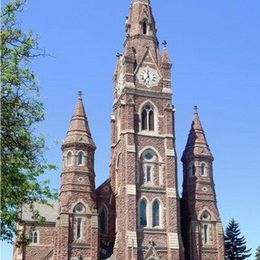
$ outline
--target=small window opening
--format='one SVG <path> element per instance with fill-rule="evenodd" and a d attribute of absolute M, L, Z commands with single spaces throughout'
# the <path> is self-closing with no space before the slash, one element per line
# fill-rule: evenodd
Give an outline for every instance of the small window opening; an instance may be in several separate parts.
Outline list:
<path fill-rule="evenodd" d="M 83 163 L 83 152 L 79 152 L 78 155 L 77 159 L 77 163 L 78 165 L 82 165 Z"/>
<path fill-rule="evenodd" d="M 152 167 L 151 166 L 147 166 L 146 171 L 146 180 L 147 182 L 151 182 L 151 171 Z"/>
<path fill-rule="evenodd" d="M 207 244 L 208 242 L 208 226 L 206 223 L 203 227 L 204 237 L 204 244 Z"/>
<path fill-rule="evenodd" d="M 102 206 L 100 209 L 99 214 L 100 230 L 101 234 L 106 234 L 107 232 L 107 213 L 106 209 Z"/>
<path fill-rule="evenodd" d="M 143 108 L 141 116 L 142 118 L 141 123 L 142 121 L 142 130 L 150 131 L 154 131 L 154 112 L 152 107 L 148 104 Z"/>
<path fill-rule="evenodd" d="M 143 26 L 143 34 L 146 35 L 147 33 L 147 24 L 144 20 L 143 24 L 142 28 Z"/>
<path fill-rule="evenodd" d="M 192 175 L 195 176 L 196 170 L 194 163 L 193 162 L 192 169 Z"/>
<path fill-rule="evenodd" d="M 140 226 L 147 226 L 147 221 L 146 208 L 147 204 L 146 206 L 146 202 L 143 198 L 140 204 Z"/>
<path fill-rule="evenodd" d="M 204 176 L 206 175 L 205 163 L 202 163 L 201 166 L 201 175 Z"/>
<path fill-rule="evenodd" d="M 72 164 L 72 154 L 73 153 L 69 152 L 67 154 L 67 164 L 68 166 Z"/>
<path fill-rule="evenodd" d="M 156 200 L 153 204 L 152 210 L 153 212 L 153 227 L 157 227 L 161 224 L 158 222 L 160 221 L 159 210 L 159 202 Z"/>
<path fill-rule="evenodd" d="M 76 238 L 79 239 L 81 238 L 82 234 L 81 235 L 82 230 L 81 225 L 82 227 L 82 219 L 81 218 L 77 218 L 76 223 Z"/>
<path fill-rule="evenodd" d="M 38 232 L 36 231 L 32 231 L 31 233 L 30 231 L 29 240 L 30 242 L 34 244 L 37 244 L 38 242 Z"/>

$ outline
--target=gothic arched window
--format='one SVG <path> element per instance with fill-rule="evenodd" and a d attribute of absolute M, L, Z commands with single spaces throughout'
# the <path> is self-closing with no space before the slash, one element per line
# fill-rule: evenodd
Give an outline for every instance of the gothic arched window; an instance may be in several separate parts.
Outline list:
<path fill-rule="evenodd" d="M 205 163 L 201 163 L 201 168 L 200 166 L 201 170 L 201 176 L 205 176 L 206 174 L 206 164 Z"/>
<path fill-rule="evenodd" d="M 208 244 L 209 240 L 208 236 L 209 228 L 208 224 L 204 224 L 203 227 L 203 242 L 204 244 Z"/>
<path fill-rule="evenodd" d="M 72 154 L 70 151 L 67 153 L 66 160 L 66 165 L 68 166 L 72 165 Z"/>
<path fill-rule="evenodd" d="M 189 170 L 190 176 L 195 176 L 196 172 L 196 169 L 194 161 L 193 163 L 192 161 L 189 165 Z"/>
<path fill-rule="evenodd" d="M 151 184 L 151 185 L 155 184 L 154 181 L 156 179 L 154 175 L 158 172 L 158 169 L 156 168 L 158 164 L 157 163 L 157 157 L 155 153 L 152 149 L 148 149 L 143 152 L 141 157 L 142 169 L 143 177 L 142 175 L 143 184 Z"/>
<path fill-rule="evenodd" d="M 144 226 L 143 227 L 147 226 L 147 204 L 145 199 L 142 199 L 140 203 L 139 216 L 139 220 L 140 226 Z"/>
<path fill-rule="evenodd" d="M 37 244 L 38 242 L 38 232 L 36 231 L 31 231 L 29 235 L 29 241 L 34 244 Z"/>
<path fill-rule="evenodd" d="M 82 218 L 78 217 L 76 219 L 76 239 L 78 239 L 82 238 Z"/>
<path fill-rule="evenodd" d="M 152 208 L 152 225 L 153 227 L 157 227 L 160 226 L 160 205 L 158 201 L 159 200 L 155 200 L 153 203 Z"/>
<path fill-rule="evenodd" d="M 77 156 L 77 165 L 83 165 L 83 153 L 84 152 L 80 151 Z"/>
<path fill-rule="evenodd" d="M 154 123 L 154 112 L 153 108 L 150 104 L 146 104 L 143 108 L 142 110 L 141 117 L 141 130 L 152 131 L 154 131 L 155 128 Z"/>
<path fill-rule="evenodd" d="M 147 22 L 145 21 L 143 21 L 142 26 L 142 32 L 145 36 L 147 33 Z"/>
<path fill-rule="evenodd" d="M 107 221 L 108 223 L 107 211 L 105 207 L 103 205 L 99 210 L 99 222 L 100 230 L 101 234 L 106 234 L 107 232 Z"/>

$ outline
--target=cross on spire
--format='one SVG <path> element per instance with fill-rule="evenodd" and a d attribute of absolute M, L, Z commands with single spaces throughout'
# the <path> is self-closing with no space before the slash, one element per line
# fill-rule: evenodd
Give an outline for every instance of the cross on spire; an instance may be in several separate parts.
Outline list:
<path fill-rule="evenodd" d="M 78 99 L 81 100 L 82 100 L 82 95 L 83 95 L 82 91 L 78 91 Z"/>
<path fill-rule="evenodd" d="M 167 41 L 165 39 L 162 43 L 163 47 L 166 48 L 167 46 Z"/>
<path fill-rule="evenodd" d="M 194 107 L 194 114 L 198 114 L 198 106 L 196 104 Z"/>

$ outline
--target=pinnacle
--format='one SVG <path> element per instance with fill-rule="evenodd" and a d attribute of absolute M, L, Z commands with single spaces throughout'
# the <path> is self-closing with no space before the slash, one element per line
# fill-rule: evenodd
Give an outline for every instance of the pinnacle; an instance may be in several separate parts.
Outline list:
<path fill-rule="evenodd" d="M 82 97 L 82 93 L 80 90 L 78 93 L 78 99 L 75 108 L 74 113 L 71 119 L 69 129 L 66 137 L 64 143 L 83 143 L 90 144 L 93 146 L 95 146 L 91 136 L 91 134 L 88 123 L 87 117 L 85 111 L 83 102 Z"/>
<path fill-rule="evenodd" d="M 163 46 L 163 50 L 161 56 L 161 62 L 164 63 L 169 63 L 171 62 L 169 54 L 167 47 L 167 42 L 165 40 L 162 42 Z"/>

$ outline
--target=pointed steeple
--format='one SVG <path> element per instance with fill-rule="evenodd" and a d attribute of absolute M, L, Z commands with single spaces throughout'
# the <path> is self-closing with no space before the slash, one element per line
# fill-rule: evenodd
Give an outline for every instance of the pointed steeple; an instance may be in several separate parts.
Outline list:
<path fill-rule="evenodd" d="M 74 113 L 71 119 L 69 129 L 68 131 L 63 145 L 68 144 L 78 143 L 91 145 L 91 146 L 95 147 L 95 145 L 92 138 L 88 123 L 87 117 L 85 111 L 83 102 L 82 97 L 82 93 L 80 90 L 78 94 L 78 99 L 76 105 Z"/>
<path fill-rule="evenodd" d="M 182 157 L 182 161 L 186 159 L 188 159 L 192 157 L 208 157 L 212 159 L 213 159 L 209 146 L 207 142 L 206 138 L 199 116 L 198 112 L 198 108 L 196 105 L 194 108 L 194 113 L 190 131 L 187 142 L 185 150 Z"/>
<path fill-rule="evenodd" d="M 130 8 L 129 16 L 127 17 L 126 26 L 126 31 L 129 37 L 140 36 L 152 37 L 156 38 L 156 30 L 155 21 L 152 13 L 152 9 L 149 0 L 132 0 L 132 2 Z"/>

